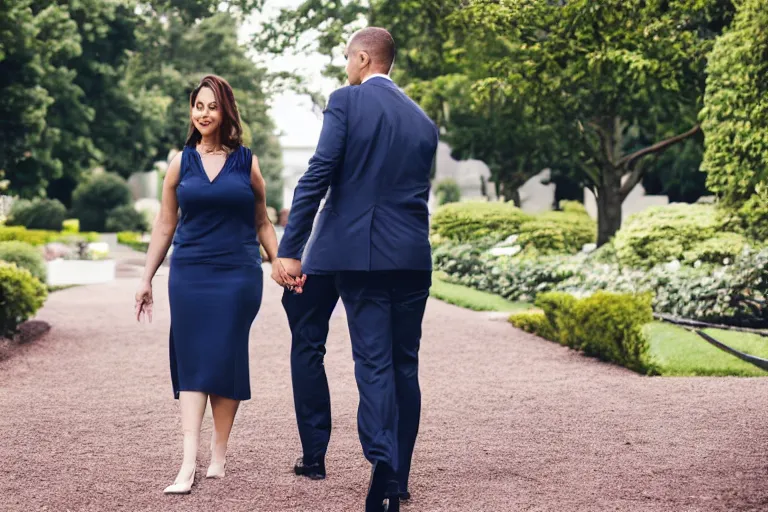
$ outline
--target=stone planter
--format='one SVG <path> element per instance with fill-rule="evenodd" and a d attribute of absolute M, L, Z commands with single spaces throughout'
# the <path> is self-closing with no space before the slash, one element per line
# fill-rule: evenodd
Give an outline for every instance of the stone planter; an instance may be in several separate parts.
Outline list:
<path fill-rule="evenodd" d="M 98 260 L 77 260 L 55 259 L 47 263 L 48 285 L 53 286 L 76 285 L 92 284 L 109 282 L 115 279 L 116 267 L 116 261 L 112 259 Z"/>

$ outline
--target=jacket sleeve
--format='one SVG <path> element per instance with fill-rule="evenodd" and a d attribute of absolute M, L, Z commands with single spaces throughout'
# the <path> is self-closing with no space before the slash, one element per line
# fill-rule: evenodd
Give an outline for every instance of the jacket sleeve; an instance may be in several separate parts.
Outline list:
<path fill-rule="evenodd" d="M 345 152 L 347 133 L 347 99 L 350 89 L 346 87 L 331 93 L 324 113 L 323 124 L 316 152 L 309 161 L 308 169 L 299 180 L 295 190 L 287 224 L 278 251 L 278 257 L 296 259 L 301 259 L 304 248 L 311 233 L 313 222 L 321 200 L 325 196 L 330 185 L 333 172 L 342 164 Z"/>

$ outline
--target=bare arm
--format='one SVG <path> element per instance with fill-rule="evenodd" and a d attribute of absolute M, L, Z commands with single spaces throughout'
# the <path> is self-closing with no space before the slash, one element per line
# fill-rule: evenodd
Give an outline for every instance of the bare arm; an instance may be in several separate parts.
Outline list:
<path fill-rule="evenodd" d="M 153 228 L 147 254 L 144 273 L 142 281 L 150 284 L 156 272 L 166 256 L 174 235 L 178 220 L 178 203 L 176 195 L 176 189 L 179 183 L 180 175 L 181 153 L 178 153 L 171 162 L 168 168 L 162 187 L 161 209 Z"/>
<path fill-rule="evenodd" d="M 269 261 L 274 262 L 277 255 L 277 240 L 275 231 L 268 215 L 266 203 L 266 184 L 260 169 L 257 158 L 254 154 L 251 169 L 251 184 L 256 201 L 255 214 L 255 222 L 259 240 L 268 256 Z"/>
<path fill-rule="evenodd" d="M 292 289 L 297 289 L 300 293 L 303 282 L 297 276 L 292 276 L 287 273 L 281 261 L 277 258 L 278 246 L 276 234 L 267 212 L 266 199 L 266 183 L 260 170 L 257 157 L 253 156 L 251 171 L 251 184 L 255 198 L 255 224 L 259 240 L 265 251 L 269 260 L 272 264 L 272 278 L 282 286 L 286 286 Z"/>

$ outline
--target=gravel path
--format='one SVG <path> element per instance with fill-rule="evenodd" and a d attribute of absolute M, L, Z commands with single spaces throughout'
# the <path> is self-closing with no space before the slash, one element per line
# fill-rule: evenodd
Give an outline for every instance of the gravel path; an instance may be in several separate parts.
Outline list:
<path fill-rule="evenodd" d="M 404 508 L 414 512 L 599 511 L 735 511 L 768 509 L 768 379 L 706 378 L 645 378 L 580 356 L 564 348 L 523 333 L 487 316 L 434 301 L 428 306 L 422 351 L 423 421 L 415 456 L 412 484 L 413 501 Z M 360 511 L 369 469 L 357 440 L 355 421 L 357 399 L 349 340 L 342 310 L 337 310 L 332 325 L 327 360 L 335 425 L 328 458 L 329 478 L 317 483 L 293 477 L 290 466 L 299 453 L 289 378 L 289 331 L 279 302 L 280 288 L 267 281 L 263 308 L 252 330 L 251 367 L 253 399 L 243 404 L 235 424 L 225 480 L 204 480 L 212 421 L 208 415 L 204 423 L 196 488 L 190 496 L 164 496 L 161 490 L 173 480 L 181 454 L 180 422 L 169 379 L 167 338 L 169 324 L 165 275 L 156 278 L 156 319 L 152 325 L 137 325 L 131 317 L 138 267 L 122 266 L 117 280 L 110 284 L 69 289 L 52 294 L 38 317 L 54 326 L 50 332 L 0 365 L 0 511 L 306 511 L 319 512 Z"/>

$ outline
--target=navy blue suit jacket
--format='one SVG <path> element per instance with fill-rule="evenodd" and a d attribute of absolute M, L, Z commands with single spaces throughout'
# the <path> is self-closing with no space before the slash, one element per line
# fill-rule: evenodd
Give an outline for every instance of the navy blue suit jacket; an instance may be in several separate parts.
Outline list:
<path fill-rule="evenodd" d="M 375 76 L 359 86 L 344 87 L 331 94 L 325 111 L 322 130 L 316 151 L 310 160 L 308 169 L 297 184 L 287 224 L 277 256 L 303 260 L 303 272 L 307 274 L 343 271 L 431 270 L 428 199 L 430 187 L 430 173 L 438 142 L 438 129 L 421 108 L 393 83 L 385 78 Z M 312 229 L 320 201 L 327 193 L 327 200 Z"/>

